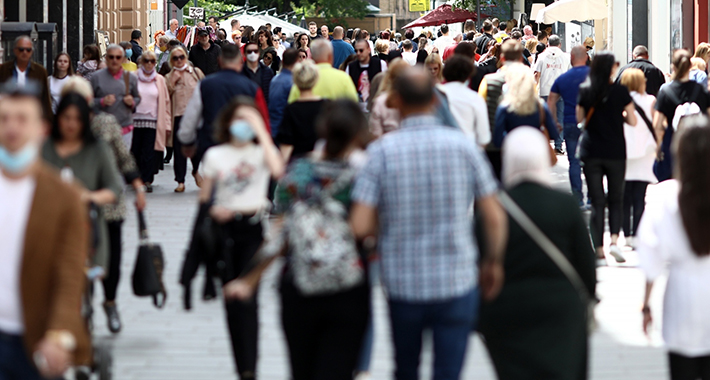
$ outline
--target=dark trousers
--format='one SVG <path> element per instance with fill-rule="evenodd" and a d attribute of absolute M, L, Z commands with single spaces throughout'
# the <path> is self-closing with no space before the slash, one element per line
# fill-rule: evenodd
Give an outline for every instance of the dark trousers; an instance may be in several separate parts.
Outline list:
<path fill-rule="evenodd" d="M 477 288 L 460 297 L 440 302 L 415 303 L 403 301 L 389 300 L 390 315 L 392 334 L 395 352 L 395 362 L 396 366 L 395 379 L 400 380 L 418 380 L 420 359 L 422 347 L 422 334 L 425 329 L 431 329 L 433 337 L 433 347 L 434 357 L 433 380 L 458 380 L 463 364 L 468 342 L 469 334 L 478 314 L 479 293 Z"/>
<path fill-rule="evenodd" d="M 120 279 L 120 275 L 122 252 L 122 226 L 123 220 L 107 222 L 109 239 L 109 266 L 107 275 L 103 281 L 105 301 L 109 302 L 116 300 L 117 288 Z"/>
<path fill-rule="evenodd" d="M 710 356 L 694 357 L 688 357 L 670 352 L 669 354 L 670 380 L 710 380 Z"/>
<path fill-rule="evenodd" d="M 131 151 L 136 161 L 139 170 L 141 174 L 141 180 L 145 183 L 152 183 L 154 178 L 155 165 L 153 161 L 155 153 L 156 129 L 150 128 L 134 128 L 132 142 Z"/>
<path fill-rule="evenodd" d="M 258 350 L 258 332 L 259 328 L 257 295 L 248 301 L 225 301 L 228 328 L 230 333 L 232 348 L 238 374 L 242 380 L 255 378 Z M 217 266 L 225 269 L 220 273 L 224 283 L 236 278 L 247 268 L 263 241 L 263 232 L 261 222 L 252 224 L 248 219 L 237 221 L 232 221 L 220 226 L 224 238 L 220 250 L 223 254 L 222 263 Z"/>
<path fill-rule="evenodd" d="M 187 169 L 187 159 L 182 152 L 182 144 L 177 137 L 182 116 L 176 116 L 174 120 L 172 137 L 173 141 L 173 147 L 174 161 L 173 166 L 176 183 L 185 183 L 185 177 Z M 191 159 L 193 167 L 193 174 L 196 173 L 199 165 L 199 161 L 196 156 Z"/>
<path fill-rule="evenodd" d="M 355 371 L 368 321 L 369 307 L 369 286 L 365 285 L 351 290 L 333 295 L 310 297 L 301 296 L 292 284 L 285 282 L 281 289 L 282 301 L 282 323 L 288 346 L 292 374 L 291 379 L 296 380 L 351 380 Z"/>
<path fill-rule="evenodd" d="M 578 199 L 580 207 L 584 205 L 583 200 L 584 200 L 582 187 L 581 172 L 581 167 L 579 159 L 576 158 L 576 151 L 579 138 L 581 132 L 575 123 L 564 123 L 564 139 L 566 147 L 569 164 L 569 173 L 570 183 L 573 195 Z"/>
<path fill-rule="evenodd" d="M 587 183 L 589 197 L 591 200 L 592 209 L 590 223 L 592 239 L 595 247 L 602 247 L 605 221 L 605 208 L 608 207 L 609 213 L 609 230 L 612 235 L 619 234 L 621 229 L 624 187 L 625 165 L 625 160 L 605 159 L 590 158 L 585 160 L 583 168 Z M 603 181 L 605 176 L 607 180 L 608 193 L 605 193 Z"/>
<path fill-rule="evenodd" d="M 39 373 L 26 354 L 22 336 L 9 335 L 0 332 L 0 380 L 46 380 Z"/>
<path fill-rule="evenodd" d="M 500 150 L 490 151 L 492 150 L 486 150 L 485 152 L 488 159 L 491 165 L 493 173 L 498 180 L 500 181 L 502 177 L 502 154 Z"/>
<path fill-rule="evenodd" d="M 645 198 L 648 182 L 638 181 L 626 181 L 625 183 L 623 207 L 623 227 L 624 235 L 627 237 L 635 236 L 641 218 L 645 208 Z"/>

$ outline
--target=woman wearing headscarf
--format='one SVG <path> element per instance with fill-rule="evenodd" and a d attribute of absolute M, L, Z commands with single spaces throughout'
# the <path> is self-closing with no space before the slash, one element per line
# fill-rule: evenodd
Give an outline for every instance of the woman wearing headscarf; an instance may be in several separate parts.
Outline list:
<path fill-rule="evenodd" d="M 505 282 L 499 296 L 493 301 L 482 305 L 479 331 L 483 334 L 499 380 L 530 379 L 532 374 L 537 374 L 547 379 L 587 380 L 588 362 L 587 304 L 583 302 L 579 292 L 535 240 L 511 217 L 508 222 L 509 232 L 504 264 Z M 502 182 L 509 197 L 562 253 L 581 279 L 588 294 L 594 295 L 596 281 L 594 253 L 587 229 L 576 199 L 570 195 L 551 189 L 549 143 L 540 131 L 531 127 L 519 127 L 510 132 L 504 141 L 502 153 L 503 168 Z M 545 349 L 540 349 L 541 341 L 545 342 Z"/>

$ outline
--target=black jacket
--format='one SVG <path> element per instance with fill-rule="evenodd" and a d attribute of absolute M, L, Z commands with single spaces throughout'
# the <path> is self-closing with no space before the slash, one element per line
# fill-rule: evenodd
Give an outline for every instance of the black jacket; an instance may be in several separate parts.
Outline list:
<path fill-rule="evenodd" d="M 221 51 L 220 47 L 211 41 L 210 42 L 210 47 L 206 50 L 202 48 L 199 44 L 192 47 L 189 54 L 189 59 L 195 67 L 199 68 L 203 72 L 205 76 L 209 75 L 219 70 L 218 61 Z"/>
<path fill-rule="evenodd" d="M 246 62 L 242 70 L 244 75 L 255 83 L 261 88 L 264 96 L 268 104 L 270 84 L 272 80 L 275 75 L 272 69 L 260 61 L 257 71 L 255 72 L 248 68 Z"/>
<path fill-rule="evenodd" d="M 133 40 L 130 41 L 130 42 L 132 46 L 132 52 L 131 61 L 137 63 L 139 57 L 142 55 L 143 51 L 142 47 L 140 45 L 137 41 Z"/>
<path fill-rule="evenodd" d="M 616 78 L 616 83 L 620 83 L 620 79 L 623 71 L 629 68 L 637 68 L 643 71 L 647 80 L 646 87 L 646 92 L 651 95 L 657 96 L 661 86 L 666 82 L 664 73 L 649 61 L 645 59 L 635 59 L 619 70 L 617 80 Z"/>
<path fill-rule="evenodd" d="M 372 83 L 373 78 L 382 71 L 382 67 L 381 60 L 378 56 L 372 56 L 370 59 L 369 65 L 367 69 L 363 69 L 360 65 L 360 62 L 357 60 L 349 64 L 348 69 L 349 74 L 356 88 L 359 88 L 359 83 L 360 77 L 363 71 L 367 70 L 369 82 Z"/>

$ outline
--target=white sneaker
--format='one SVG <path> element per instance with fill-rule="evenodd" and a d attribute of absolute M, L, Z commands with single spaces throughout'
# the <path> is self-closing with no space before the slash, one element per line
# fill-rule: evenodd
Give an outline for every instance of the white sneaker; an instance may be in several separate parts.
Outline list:
<path fill-rule="evenodd" d="M 623 257 L 621 253 L 621 249 L 616 245 L 611 245 L 609 249 L 609 254 L 615 259 L 617 263 L 622 263 L 626 262 L 625 258 Z"/>
<path fill-rule="evenodd" d="M 630 237 L 625 237 L 625 246 L 633 248 L 635 248 L 634 244 L 634 237 L 632 236 L 628 236 Z"/>

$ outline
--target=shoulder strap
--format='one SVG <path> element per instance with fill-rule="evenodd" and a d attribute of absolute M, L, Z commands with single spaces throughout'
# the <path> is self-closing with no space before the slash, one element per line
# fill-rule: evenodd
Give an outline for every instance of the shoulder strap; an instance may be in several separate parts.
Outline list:
<path fill-rule="evenodd" d="M 129 75 L 130 75 L 128 72 L 124 71 L 123 76 L 125 87 L 125 95 L 129 95 L 131 94 L 130 89 L 130 79 Z"/>
<path fill-rule="evenodd" d="M 655 131 L 654 131 L 652 122 L 650 120 L 643 109 L 634 101 L 634 105 L 636 110 L 639 114 L 643 120 L 645 124 L 646 124 L 654 139 L 654 141 L 657 141 Z"/>
<path fill-rule="evenodd" d="M 545 117 L 546 117 L 544 108 L 541 102 L 538 102 L 539 122 L 540 123 L 539 127 L 541 130 L 545 130 L 546 129 L 545 126 L 546 121 Z"/>
<path fill-rule="evenodd" d="M 572 284 L 574 286 L 583 302 L 589 302 L 592 298 L 578 273 L 563 253 L 559 249 L 535 224 L 508 194 L 503 191 L 498 194 L 502 205 L 510 215 L 520 226 L 559 268 Z"/>

